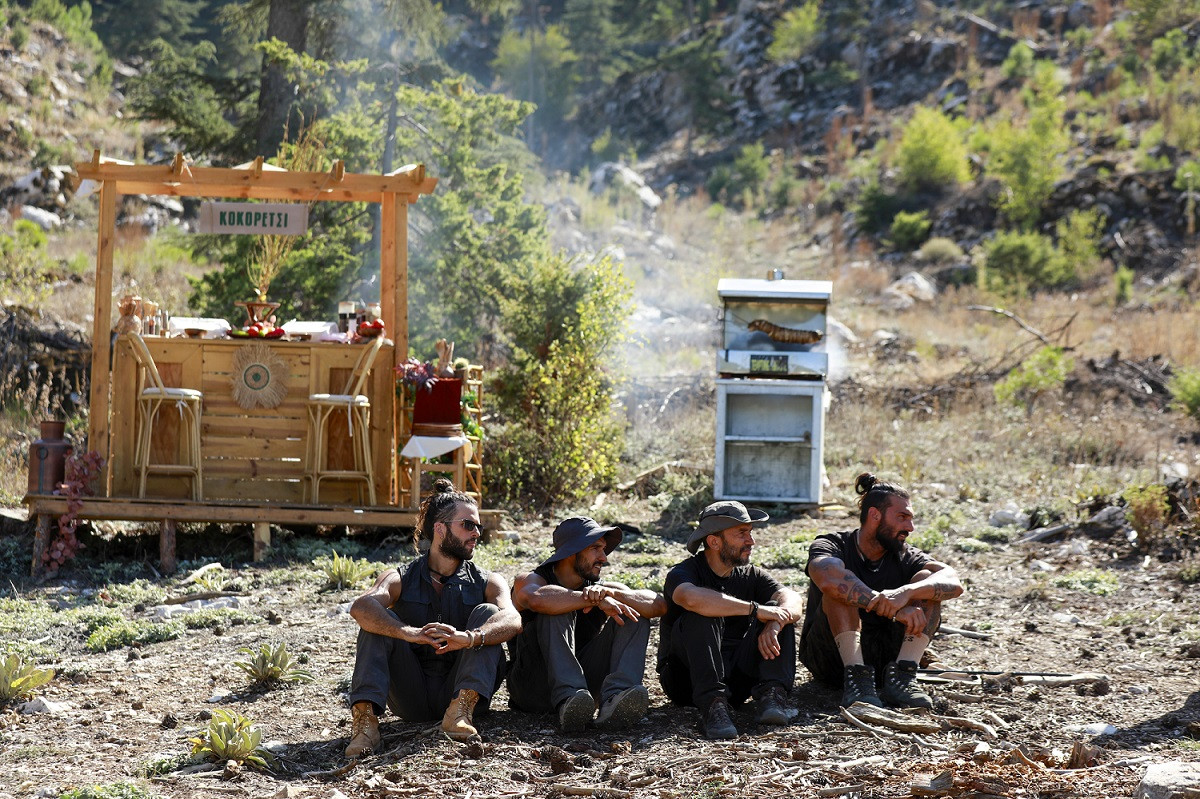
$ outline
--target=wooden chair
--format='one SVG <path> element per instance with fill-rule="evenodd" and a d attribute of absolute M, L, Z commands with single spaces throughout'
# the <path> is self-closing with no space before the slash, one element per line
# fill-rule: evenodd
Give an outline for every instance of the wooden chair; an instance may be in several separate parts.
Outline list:
<path fill-rule="evenodd" d="M 198 390 L 165 386 L 144 339 L 136 332 L 125 334 L 131 344 L 134 356 L 138 364 L 138 427 L 134 457 L 135 471 L 138 477 L 138 497 L 145 497 L 148 474 L 152 472 L 171 475 L 181 475 L 191 479 L 193 500 L 203 499 L 203 477 L 200 434 L 203 393 Z M 155 424 L 163 410 L 169 413 L 174 409 L 179 415 L 178 463 L 152 463 L 150 458 Z"/>
<path fill-rule="evenodd" d="M 320 481 L 327 479 L 360 481 L 366 483 L 368 503 L 374 507 L 376 499 L 370 437 L 370 398 L 364 393 L 368 377 L 384 341 L 381 335 L 365 346 L 344 389 L 341 394 L 313 394 L 308 397 L 308 442 L 306 460 L 307 497 L 310 502 L 319 503 Z M 328 427 L 330 418 L 337 412 L 346 412 L 354 468 L 346 469 L 330 469 L 328 465 Z"/>

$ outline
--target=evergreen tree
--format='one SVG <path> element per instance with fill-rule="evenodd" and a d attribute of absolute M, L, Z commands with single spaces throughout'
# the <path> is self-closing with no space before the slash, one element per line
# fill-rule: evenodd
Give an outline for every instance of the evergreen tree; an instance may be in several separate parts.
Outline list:
<path fill-rule="evenodd" d="M 581 91 L 589 91 L 612 82 L 624 64 L 621 56 L 622 44 L 619 32 L 613 16 L 617 0 L 567 0 L 563 16 L 563 22 L 573 51 L 577 58 L 575 65 L 578 86 Z"/>
<path fill-rule="evenodd" d="M 220 4 L 207 0 L 91 0 L 95 30 L 112 56 L 123 59 L 148 54 L 153 41 L 160 39 L 176 48 L 199 42 L 202 29 L 197 24 L 198 17 L 214 18 Z"/>

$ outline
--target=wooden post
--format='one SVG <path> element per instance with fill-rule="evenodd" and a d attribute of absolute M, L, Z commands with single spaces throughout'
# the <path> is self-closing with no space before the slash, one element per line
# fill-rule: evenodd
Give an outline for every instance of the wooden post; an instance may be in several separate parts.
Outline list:
<path fill-rule="evenodd" d="M 40 577 L 44 571 L 44 564 L 43 559 L 49 543 L 51 524 L 51 516 L 47 514 L 38 514 L 37 518 L 30 575 L 34 577 Z"/>
<path fill-rule="evenodd" d="M 270 522 L 255 521 L 253 528 L 253 558 L 255 562 L 265 560 L 270 548 Z"/>
<path fill-rule="evenodd" d="M 177 522 L 172 519 L 165 519 L 161 522 L 160 533 L 160 572 L 165 575 L 174 573 L 177 569 L 176 544 Z"/>
<path fill-rule="evenodd" d="M 117 189 L 114 181 L 106 180 L 101 183 L 99 202 L 98 238 L 96 266 L 91 368 L 90 372 L 89 423 L 88 449 L 99 453 L 104 459 L 99 481 L 101 496 L 111 496 L 111 482 L 109 431 L 109 397 L 111 382 L 110 368 L 111 344 L 112 275 Z"/>
<path fill-rule="evenodd" d="M 381 312 L 395 344 L 393 355 L 393 367 L 399 366 L 408 359 L 407 250 L 407 200 L 391 192 L 383 194 L 381 205 Z M 398 452 L 399 416 L 399 405 L 394 391 L 389 393 L 388 405 L 380 411 L 387 421 L 384 441 L 389 448 L 390 478 L 390 504 L 399 505 L 402 501 L 400 494 L 400 471 L 402 467 Z"/>

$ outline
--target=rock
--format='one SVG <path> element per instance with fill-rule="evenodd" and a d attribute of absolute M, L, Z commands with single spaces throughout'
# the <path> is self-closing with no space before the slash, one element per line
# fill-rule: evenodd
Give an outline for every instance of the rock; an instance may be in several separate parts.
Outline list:
<path fill-rule="evenodd" d="M 71 709 L 71 706 L 65 703 L 55 703 L 40 697 L 37 697 L 22 704 L 17 707 L 17 711 L 24 715 L 44 714 L 55 715 L 67 712 Z"/>
<path fill-rule="evenodd" d="M 1083 620 L 1079 617 L 1072 614 L 1057 612 L 1052 615 L 1054 621 L 1064 624 L 1079 625 L 1083 624 Z"/>
<path fill-rule="evenodd" d="M 1102 722 L 1093 722 L 1095 723 L 1083 724 L 1067 725 L 1066 729 L 1073 731 L 1082 732 L 1088 735 L 1110 735 L 1117 732 L 1117 728 L 1110 724 Z"/>
<path fill-rule="evenodd" d="M 894 291 L 904 294 L 919 302 L 932 302 L 936 297 L 938 292 L 935 284 L 928 278 L 916 272 L 910 272 L 891 284 L 887 290 Z"/>
<path fill-rule="evenodd" d="M 20 207 L 20 218 L 25 219 L 37 225 L 46 231 L 52 231 L 62 226 L 62 219 L 55 213 L 30 205 L 24 205 Z"/>
<path fill-rule="evenodd" d="M 1200 784 L 1200 763 L 1186 763 L 1175 761 L 1149 765 L 1135 792 L 1134 799 L 1167 799 L 1184 794 L 1186 788 L 1194 788 Z"/>
<path fill-rule="evenodd" d="M 1052 572 L 1056 570 L 1056 567 L 1044 560 L 1035 560 L 1030 563 L 1030 569 L 1035 572 Z"/>
<path fill-rule="evenodd" d="M 648 186 L 645 180 L 639 173 L 627 166 L 613 162 L 605 162 L 597 167 L 593 173 L 589 185 L 589 190 L 594 194 L 600 194 L 613 185 L 619 185 L 632 190 L 646 209 L 651 212 L 656 210 L 662 203 L 662 198 Z"/>
<path fill-rule="evenodd" d="M 990 526 L 997 527 L 1016 525 L 1028 530 L 1031 519 L 1030 515 L 1021 510 L 1013 503 L 1008 503 L 1004 507 L 993 512 L 989 517 L 988 522 Z"/>

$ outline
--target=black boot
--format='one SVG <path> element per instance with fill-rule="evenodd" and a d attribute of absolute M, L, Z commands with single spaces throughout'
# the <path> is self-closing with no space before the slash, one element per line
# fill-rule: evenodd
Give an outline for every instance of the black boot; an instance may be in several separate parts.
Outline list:
<path fill-rule="evenodd" d="M 883 708 L 883 703 L 876 692 L 875 683 L 875 675 L 873 667 L 866 665 L 849 665 L 844 667 L 844 673 L 843 677 L 844 687 L 841 707 L 849 707 L 856 702 L 861 702 Z"/>
<path fill-rule="evenodd" d="M 718 696 L 710 704 L 704 716 L 703 723 L 704 734 L 709 740 L 731 739 L 737 737 L 738 733 L 731 717 L 729 702 L 724 696 Z"/>
<path fill-rule="evenodd" d="M 932 698 L 919 688 L 916 680 L 918 665 L 912 661 L 895 661 L 888 664 L 885 668 L 883 686 L 881 693 L 883 700 L 890 706 L 899 707 L 932 709 Z"/>

